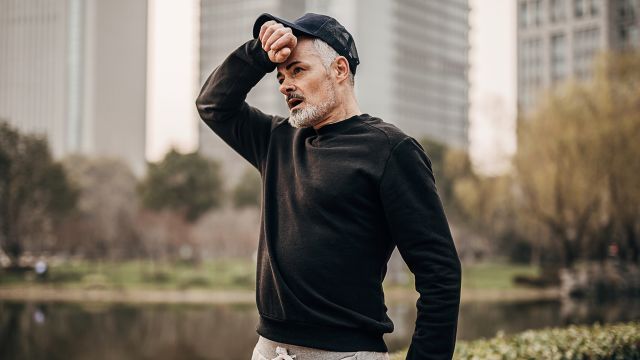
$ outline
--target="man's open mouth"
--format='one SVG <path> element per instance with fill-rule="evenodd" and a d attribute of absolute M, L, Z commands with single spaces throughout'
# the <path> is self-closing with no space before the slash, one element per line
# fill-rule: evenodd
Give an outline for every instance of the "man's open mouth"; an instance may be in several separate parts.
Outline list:
<path fill-rule="evenodd" d="M 288 103 L 289 109 L 292 110 L 303 102 L 303 100 L 299 98 L 292 98 L 290 99 L 289 99 L 287 103 Z"/>

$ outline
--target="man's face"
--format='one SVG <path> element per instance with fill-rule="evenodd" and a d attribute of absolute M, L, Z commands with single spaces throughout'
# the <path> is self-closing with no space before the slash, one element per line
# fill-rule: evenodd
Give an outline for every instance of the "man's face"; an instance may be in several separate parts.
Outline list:
<path fill-rule="evenodd" d="M 336 105 L 335 87 L 330 72 L 325 69 L 311 38 L 299 38 L 297 45 L 288 59 L 277 66 L 277 78 L 280 85 L 279 90 L 284 96 L 290 111 L 289 123 L 296 128 L 313 126 L 325 119 L 330 112 Z"/>

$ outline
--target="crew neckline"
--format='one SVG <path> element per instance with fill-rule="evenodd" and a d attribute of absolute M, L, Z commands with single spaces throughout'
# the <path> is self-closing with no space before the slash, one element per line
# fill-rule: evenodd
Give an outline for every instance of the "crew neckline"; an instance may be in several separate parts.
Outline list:
<path fill-rule="evenodd" d="M 336 132 L 350 127 L 354 124 L 358 123 L 362 117 L 367 117 L 370 115 L 363 113 L 358 115 L 354 115 L 346 119 L 333 123 L 327 124 L 323 126 L 318 129 L 312 128 L 318 135 L 322 135 Z"/>

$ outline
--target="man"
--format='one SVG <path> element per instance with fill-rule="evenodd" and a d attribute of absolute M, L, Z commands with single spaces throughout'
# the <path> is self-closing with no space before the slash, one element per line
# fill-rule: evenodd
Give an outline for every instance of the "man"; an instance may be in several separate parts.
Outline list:
<path fill-rule="evenodd" d="M 359 60 L 352 36 L 334 19 L 325 15 L 307 14 L 292 23 L 264 13 L 254 24 L 254 38 L 235 50 L 207 79 L 196 102 L 200 116 L 207 125 L 260 172 L 263 188 L 261 229 L 258 247 L 256 300 L 260 318 L 257 331 L 260 336 L 252 359 L 388 359 L 388 351 L 382 335 L 393 331 L 393 324 L 387 315 L 382 286 L 388 260 L 395 246 L 415 276 L 416 289 L 420 294 L 416 327 L 406 359 L 450 359 L 454 349 L 459 306 L 461 267 L 435 184 L 430 161 L 419 144 L 396 127 L 360 111 L 354 93 L 354 77 Z M 278 87 L 291 111 L 288 118 L 265 114 L 245 102 L 246 95 L 261 78 L 277 68 Z"/>

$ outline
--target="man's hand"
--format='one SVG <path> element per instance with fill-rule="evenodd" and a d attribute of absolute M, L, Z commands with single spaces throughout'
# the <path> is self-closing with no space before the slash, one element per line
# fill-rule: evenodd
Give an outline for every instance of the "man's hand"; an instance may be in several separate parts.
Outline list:
<path fill-rule="evenodd" d="M 287 60 L 290 55 L 297 44 L 297 38 L 293 34 L 291 29 L 273 20 L 271 20 L 262 24 L 259 36 L 263 48 L 268 54 L 269 59 L 274 63 L 281 63 Z"/>

